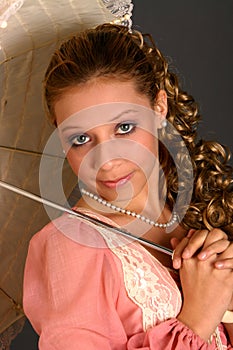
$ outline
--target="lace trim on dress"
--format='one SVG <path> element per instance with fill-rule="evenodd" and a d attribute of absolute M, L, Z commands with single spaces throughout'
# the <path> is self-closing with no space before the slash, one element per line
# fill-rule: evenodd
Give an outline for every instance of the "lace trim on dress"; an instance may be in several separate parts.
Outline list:
<path fill-rule="evenodd" d="M 219 327 L 217 327 L 217 328 L 210 338 L 210 341 L 209 339 L 208 344 L 211 344 L 213 340 L 215 341 L 216 349 L 217 350 L 226 350 L 227 348 L 227 346 L 223 345 L 222 342 L 220 334 Z"/>
<path fill-rule="evenodd" d="M 153 259 L 146 250 L 137 243 L 131 243 L 124 239 L 126 244 L 122 246 L 122 237 L 121 240 L 121 244 L 116 245 L 116 240 L 118 241 L 120 237 L 113 237 L 112 232 L 110 237 L 107 231 L 98 228 L 99 232 L 103 235 L 109 247 L 121 262 L 123 270 L 125 287 L 129 297 L 135 304 L 139 306 L 142 312 L 143 322 L 143 327 L 144 331 L 165 320 L 175 317 L 179 313 L 181 306 L 181 294 L 169 273 L 154 257 Z M 145 260 L 145 254 L 149 258 Z M 114 244 L 112 244 L 114 239 Z"/>

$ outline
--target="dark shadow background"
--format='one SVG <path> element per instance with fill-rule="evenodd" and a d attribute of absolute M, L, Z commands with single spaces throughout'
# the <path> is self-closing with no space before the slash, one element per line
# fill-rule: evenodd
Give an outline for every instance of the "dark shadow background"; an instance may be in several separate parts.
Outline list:
<path fill-rule="evenodd" d="M 189 0 L 163 1 L 157 2 L 153 0 L 134 0 L 134 23 L 136 28 L 141 31 L 151 33 L 157 45 L 165 56 L 167 56 L 178 73 L 183 86 L 191 95 L 193 95 L 199 104 L 201 113 L 203 118 L 200 127 L 200 135 L 205 138 L 218 140 L 219 142 L 229 146 L 233 151 L 233 138 L 232 134 L 233 124 L 233 113 L 232 109 L 233 95 L 233 0 L 227 0 L 222 1 L 216 0 Z"/>
<path fill-rule="evenodd" d="M 134 5 L 133 18 L 134 28 L 143 32 L 151 33 L 156 43 L 164 55 L 168 57 L 179 76 L 183 87 L 198 101 L 203 118 L 199 130 L 201 137 L 216 140 L 233 150 L 233 139 L 232 135 L 233 123 L 233 114 L 232 110 L 233 96 L 233 0 L 227 0 L 175 0 L 160 1 L 150 0 L 133 0 Z M 37 350 L 37 337 L 27 321 L 22 333 L 12 342 L 11 350 Z"/>

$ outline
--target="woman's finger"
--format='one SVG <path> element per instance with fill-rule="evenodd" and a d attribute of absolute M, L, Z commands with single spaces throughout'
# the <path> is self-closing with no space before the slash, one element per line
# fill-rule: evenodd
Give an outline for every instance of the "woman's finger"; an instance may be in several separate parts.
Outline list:
<path fill-rule="evenodd" d="M 233 271 L 233 242 L 229 242 L 229 244 L 228 248 L 224 250 L 225 251 L 220 254 L 219 254 L 215 263 L 215 267 L 219 269 L 232 269 Z"/>
<path fill-rule="evenodd" d="M 172 258 L 173 264 L 173 268 L 175 269 L 179 269 L 181 266 L 182 258 L 182 254 L 184 250 L 188 243 L 189 239 L 190 238 L 186 237 L 182 239 L 182 241 L 178 244 L 173 252 Z M 174 243 L 174 240 L 173 241 Z"/>
<path fill-rule="evenodd" d="M 205 241 L 205 243 L 204 247 L 205 247 L 213 243 L 214 242 L 221 240 L 228 240 L 228 236 L 227 235 L 223 230 L 216 228 L 215 228 L 210 231 Z"/>
<path fill-rule="evenodd" d="M 204 260 L 215 254 L 219 254 L 223 252 L 229 247 L 230 243 L 228 240 L 224 239 L 220 240 L 219 240 L 203 248 L 199 254 L 197 255 L 200 260 Z"/>
<path fill-rule="evenodd" d="M 189 243 L 182 254 L 182 258 L 186 259 L 191 257 L 197 253 L 200 260 L 206 259 L 212 255 L 220 253 L 228 247 L 228 237 L 225 232 L 219 229 L 215 228 L 210 231 L 206 230 L 197 230 L 192 236 L 189 241 Z"/>
<path fill-rule="evenodd" d="M 219 229 L 215 228 L 210 231 L 206 230 L 190 230 L 185 238 L 181 242 L 177 239 L 173 238 L 171 241 L 172 246 L 174 250 L 173 255 L 173 267 L 177 269 L 181 268 L 182 259 L 188 259 L 197 254 L 199 260 L 205 260 L 212 256 L 212 255 L 221 254 L 219 260 L 218 266 L 224 268 L 224 266 L 229 266 L 230 262 L 226 263 L 221 262 L 226 259 L 233 258 L 233 251 L 230 253 L 228 249 L 229 245 L 231 244 L 225 232 Z M 227 253 L 223 255 L 226 251 Z"/>
<path fill-rule="evenodd" d="M 185 248 L 182 254 L 182 258 L 185 259 L 191 258 L 193 255 L 197 253 L 199 249 L 203 247 L 206 239 L 209 233 L 209 231 L 207 230 L 197 230 L 192 234 L 190 239 L 189 239 L 188 243 Z"/>
<path fill-rule="evenodd" d="M 210 256 L 214 254 L 218 254 L 224 252 L 228 247 L 230 243 L 228 240 L 228 237 L 225 232 L 220 229 L 215 228 L 211 230 L 207 236 L 202 249 L 200 253 L 198 254 L 198 258 L 202 260 L 209 258 Z"/>
<path fill-rule="evenodd" d="M 233 271 L 233 258 L 228 258 L 230 259 L 218 260 L 214 263 L 214 266 L 218 269 L 232 269 Z"/>
<path fill-rule="evenodd" d="M 178 244 L 182 241 L 175 237 L 172 237 L 170 241 L 171 245 L 173 250 L 175 250 L 178 245 Z"/>

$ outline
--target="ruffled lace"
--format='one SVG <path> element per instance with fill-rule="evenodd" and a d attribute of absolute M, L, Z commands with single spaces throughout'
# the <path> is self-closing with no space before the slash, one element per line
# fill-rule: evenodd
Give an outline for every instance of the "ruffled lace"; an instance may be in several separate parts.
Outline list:
<path fill-rule="evenodd" d="M 22 6 L 25 0 L 1 0 L 0 7 L 0 27 L 5 23 L 7 22 L 10 17 L 11 16 L 15 14 Z"/>
<path fill-rule="evenodd" d="M 175 317 L 179 313 L 182 303 L 181 294 L 176 284 L 166 269 L 140 245 L 136 243 L 131 243 L 126 239 L 112 233 L 111 234 L 106 230 L 98 227 L 98 230 L 104 238 L 107 244 L 114 254 L 121 260 L 124 277 L 124 282 L 127 293 L 129 297 L 135 304 L 139 306 L 142 312 L 143 322 L 143 327 L 144 331 L 165 320 Z"/>
<path fill-rule="evenodd" d="M 0 350 L 10 350 L 10 345 L 12 341 L 22 330 L 24 326 L 26 318 L 24 317 L 22 317 L 9 327 L 2 333 L 0 335 Z"/>

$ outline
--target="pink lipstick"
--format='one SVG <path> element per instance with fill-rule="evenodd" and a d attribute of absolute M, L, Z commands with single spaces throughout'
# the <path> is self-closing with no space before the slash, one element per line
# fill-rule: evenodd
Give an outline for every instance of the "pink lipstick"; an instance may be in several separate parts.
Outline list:
<path fill-rule="evenodd" d="M 133 174 L 134 173 L 131 173 L 126 176 L 121 178 L 120 178 L 116 180 L 111 181 L 109 180 L 105 181 L 101 181 L 105 186 L 111 188 L 115 188 L 119 186 L 121 186 L 125 184 L 132 178 Z"/>

